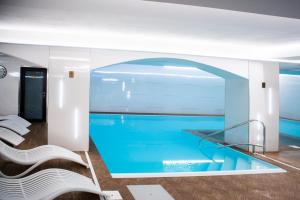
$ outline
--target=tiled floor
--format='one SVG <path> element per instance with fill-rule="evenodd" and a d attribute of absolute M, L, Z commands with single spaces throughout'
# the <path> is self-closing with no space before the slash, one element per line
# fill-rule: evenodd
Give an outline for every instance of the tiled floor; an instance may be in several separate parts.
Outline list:
<path fill-rule="evenodd" d="M 300 199 L 300 171 L 283 166 L 278 165 L 287 170 L 287 173 L 279 174 L 243 175 L 203 177 L 150 178 L 142 179 L 112 179 L 109 173 L 97 151 L 91 140 L 89 154 L 92 162 L 99 182 L 103 190 L 119 190 L 124 199 L 129 200 L 134 200 L 126 185 L 133 185 L 160 184 L 177 200 L 184 200 L 229 199 L 280 199 L 284 200 L 293 199 Z M 34 124 L 30 128 L 32 131 L 26 136 L 26 140 L 17 148 L 25 149 L 48 143 L 47 142 L 46 124 Z M 280 148 L 285 151 L 278 153 L 270 153 L 267 155 L 280 160 L 300 167 L 300 151 L 292 148 Z M 64 168 L 78 172 L 87 176 L 91 176 L 89 170 L 72 163 L 60 160 L 54 160 L 56 161 L 46 162 L 35 171 L 50 167 Z M 63 195 L 58 199 L 100 199 L 97 195 L 76 192 Z M 9 174 L 13 174 L 25 168 L 11 163 L 1 162 L 1 170 Z"/>

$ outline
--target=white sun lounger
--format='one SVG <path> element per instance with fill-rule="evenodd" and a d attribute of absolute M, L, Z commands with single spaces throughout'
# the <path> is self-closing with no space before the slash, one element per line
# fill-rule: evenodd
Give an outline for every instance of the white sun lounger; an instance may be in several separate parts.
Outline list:
<path fill-rule="evenodd" d="M 32 149 L 26 150 L 21 150 L 11 147 L 4 143 L 5 142 L 0 141 L 0 155 L 3 159 L 22 165 L 33 165 L 28 168 L 28 169 L 21 173 L 17 175 L 11 176 L 6 175 L 1 172 L 0 171 L 0 176 L 7 178 L 18 178 L 24 176 L 38 166 L 45 162 L 55 159 L 62 159 L 72 161 L 82 165 L 88 168 L 89 166 L 82 160 L 81 156 L 67 149 L 58 146 L 50 145 L 45 145 L 37 147 Z"/>
<path fill-rule="evenodd" d="M 0 140 L 6 141 L 7 142 L 15 146 L 16 146 L 23 142 L 25 139 L 16 133 L 6 128 L 4 128 L 0 127 Z"/>
<path fill-rule="evenodd" d="M 30 132 L 30 130 L 26 128 L 26 127 L 11 120 L 2 120 L 4 121 L 0 121 L 0 127 L 9 129 L 17 133 L 22 136 L 28 134 L 26 133 Z"/>
<path fill-rule="evenodd" d="M 16 115 L 8 115 L 4 116 L 0 116 L 0 121 L 3 120 L 11 120 L 26 127 L 28 127 L 32 124 L 31 123 L 21 117 L 20 117 Z"/>
<path fill-rule="evenodd" d="M 107 196 L 93 183 L 92 179 L 84 176 L 77 173 L 62 169 L 57 169 L 53 168 L 40 171 L 36 173 L 23 178 L 17 179 L 12 179 L 0 178 L 0 200 L 42 200 L 40 199 L 47 200 L 53 199 L 63 194 L 70 192 L 84 192 L 93 193 L 102 196 Z"/>

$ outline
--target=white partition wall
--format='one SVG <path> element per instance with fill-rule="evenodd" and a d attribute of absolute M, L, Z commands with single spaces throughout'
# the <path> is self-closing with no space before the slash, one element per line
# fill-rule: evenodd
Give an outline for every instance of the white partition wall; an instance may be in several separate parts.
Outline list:
<path fill-rule="evenodd" d="M 255 119 L 260 120 L 264 122 L 266 126 L 266 151 L 278 151 L 279 143 L 279 67 L 278 63 L 266 62 L 259 62 L 249 61 L 249 106 L 250 110 L 249 117 L 251 119 Z M 249 139 L 251 143 L 257 143 L 262 144 L 263 140 L 262 129 L 259 124 L 252 124 L 250 127 L 250 135 Z M 263 82 L 265 83 L 265 88 L 261 87 Z"/>
<path fill-rule="evenodd" d="M 90 99 L 90 112 L 96 113 L 99 112 L 112 112 L 121 113 L 125 112 L 132 113 L 147 113 L 180 114 L 222 115 L 224 115 L 225 80 L 213 74 L 200 70 L 195 67 L 188 67 L 188 62 L 182 67 L 172 59 L 164 59 L 165 66 L 161 66 L 155 63 L 157 65 L 151 65 L 152 60 L 145 65 L 131 63 L 131 64 L 122 63 L 113 65 L 108 67 L 99 67 L 91 72 Z M 172 61 L 174 66 L 169 66 L 165 63 Z M 156 58 L 155 61 L 162 61 Z"/>
<path fill-rule="evenodd" d="M 229 127 L 253 119 L 262 121 L 266 127 L 266 151 L 278 151 L 279 143 L 279 67 L 278 63 L 266 62 L 259 62 L 249 61 L 249 78 L 244 80 L 240 79 L 226 79 L 225 106 L 225 127 Z M 225 133 L 225 141 L 231 144 L 238 143 L 247 143 L 263 145 L 263 129 L 260 123 L 254 122 L 247 126 L 241 127 Z M 262 150 L 260 147 L 255 150 Z M 265 88 L 263 88 L 263 83 L 265 83 Z M 245 146 L 245 150 L 249 147 Z"/>
<path fill-rule="evenodd" d="M 87 151 L 89 147 L 89 87 L 90 61 L 89 50 L 84 49 L 58 48 L 54 48 L 50 47 L 49 68 L 49 90 L 48 123 L 48 143 L 65 147 L 72 150 L 81 151 Z"/>

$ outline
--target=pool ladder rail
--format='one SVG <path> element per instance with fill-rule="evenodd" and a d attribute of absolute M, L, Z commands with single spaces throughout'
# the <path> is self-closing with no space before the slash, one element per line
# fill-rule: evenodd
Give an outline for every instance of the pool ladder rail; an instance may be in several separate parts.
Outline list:
<path fill-rule="evenodd" d="M 213 140 L 214 142 L 221 143 L 216 139 L 211 138 L 211 137 L 225 132 L 226 131 L 234 129 L 242 126 L 252 124 L 250 123 L 256 122 L 260 124 L 262 126 L 263 130 L 263 143 L 262 145 L 258 144 L 248 143 L 244 143 L 226 144 L 222 144 L 223 146 L 219 148 L 229 147 L 240 146 L 252 146 L 252 150 L 254 154 L 256 151 L 256 147 L 262 147 L 262 153 L 265 154 L 266 148 L 266 128 L 265 123 L 259 120 L 254 119 L 250 120 L 249 120 L 224 129 L 219 131 L 216 131 L 207 135 L 203 134 L 201 134 L 202 139 L 200 140 L 199 145 L 201 145 L 203 141 L 208 140 Z M 200 133 L 199 130 L 198 133 Z"/>

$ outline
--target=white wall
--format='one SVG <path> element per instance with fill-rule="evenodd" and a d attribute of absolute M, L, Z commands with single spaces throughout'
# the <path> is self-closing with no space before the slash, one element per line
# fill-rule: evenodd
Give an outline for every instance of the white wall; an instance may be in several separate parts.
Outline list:
<path fill-rule="evenodd" d="M 48 67 L 48 139 L 48 143 L 63 146 L 72 150 L 88 150 L 89 142 L 89 74 L 90 70 L 89 67 L 90 53 L 89 49 L 63 48 L 59 47 L 54 47 L 31 45 L 26 45 L 6 44 L 0 43 L 0 52 L 12 55 L 25 60 L 33 61 L 38 64 L 31 64 L 25 61 L 15 63 L 18 65 L 38 66 Z M 0 79 L 0 88 L 8 95 L 0 95 L 0 114 L 17 114 L 18 106 L 18 94 L 19 78 L 10 78 Z M 69 70 L 75 71 L 75 75 L 74 79 L 67 78 Z M 10 67 L 9 72 L 19 71 L 18 68 Z"/>
<path fill-rule="evenodd" d="M 143 113 L 162 113 L 185 114 L 224 115 L 225 80 L 224 79 L 196 68 L 175 66 L 159 66 L 132 64 L 125 64 L 123 63 L 103 68 L 95 69 L 91 75 L 90 112 L 120 112 Z"/>
<path fill-rule="evenodd" d="M 78 151 L 87 151 L 89 148 L 89 92 L 90 70 L 89 50 L 85 49 L 76 49 L 57 47 L 50 47 L 49 78 L 49 88 L 48 125 L 48 143 L 61 146 Z M 74 71 L 74 78 L 69 78 L 69 72 Z"/>
<path fill-rule="evenodd" d="M 49 46 L 33 45 L 14 44 L 0 43 L 0 52 L 4 52 L 6 54 L 25 60 L 26 60 L 36 64 L 35 65 L 46 67 L 48 66 L 49 50 Z"/>
<path fill-rule="evenodd" d="M 21 66 L 26 67 L 28 67 L 37 66 L 37 65 L 21 59 L 6 55 L 0 55 L 0 65 L 4 66 L 7 70 L 7 75 L 4 79 L 0 79 L 0 89 L 1 93 L 0 98 L 0 116 L 3 115 L 13 114 L 17 115 L 19 111 L 19 94 L 20 74 L 20 70 Z"/>
<path fill-rule="evenodd" d="M 281 117 L 283 117 L 293 119 L 300 120 L 300 75 L 295 75 L 281 74 L 280 77 L 280 113 Z"/>

